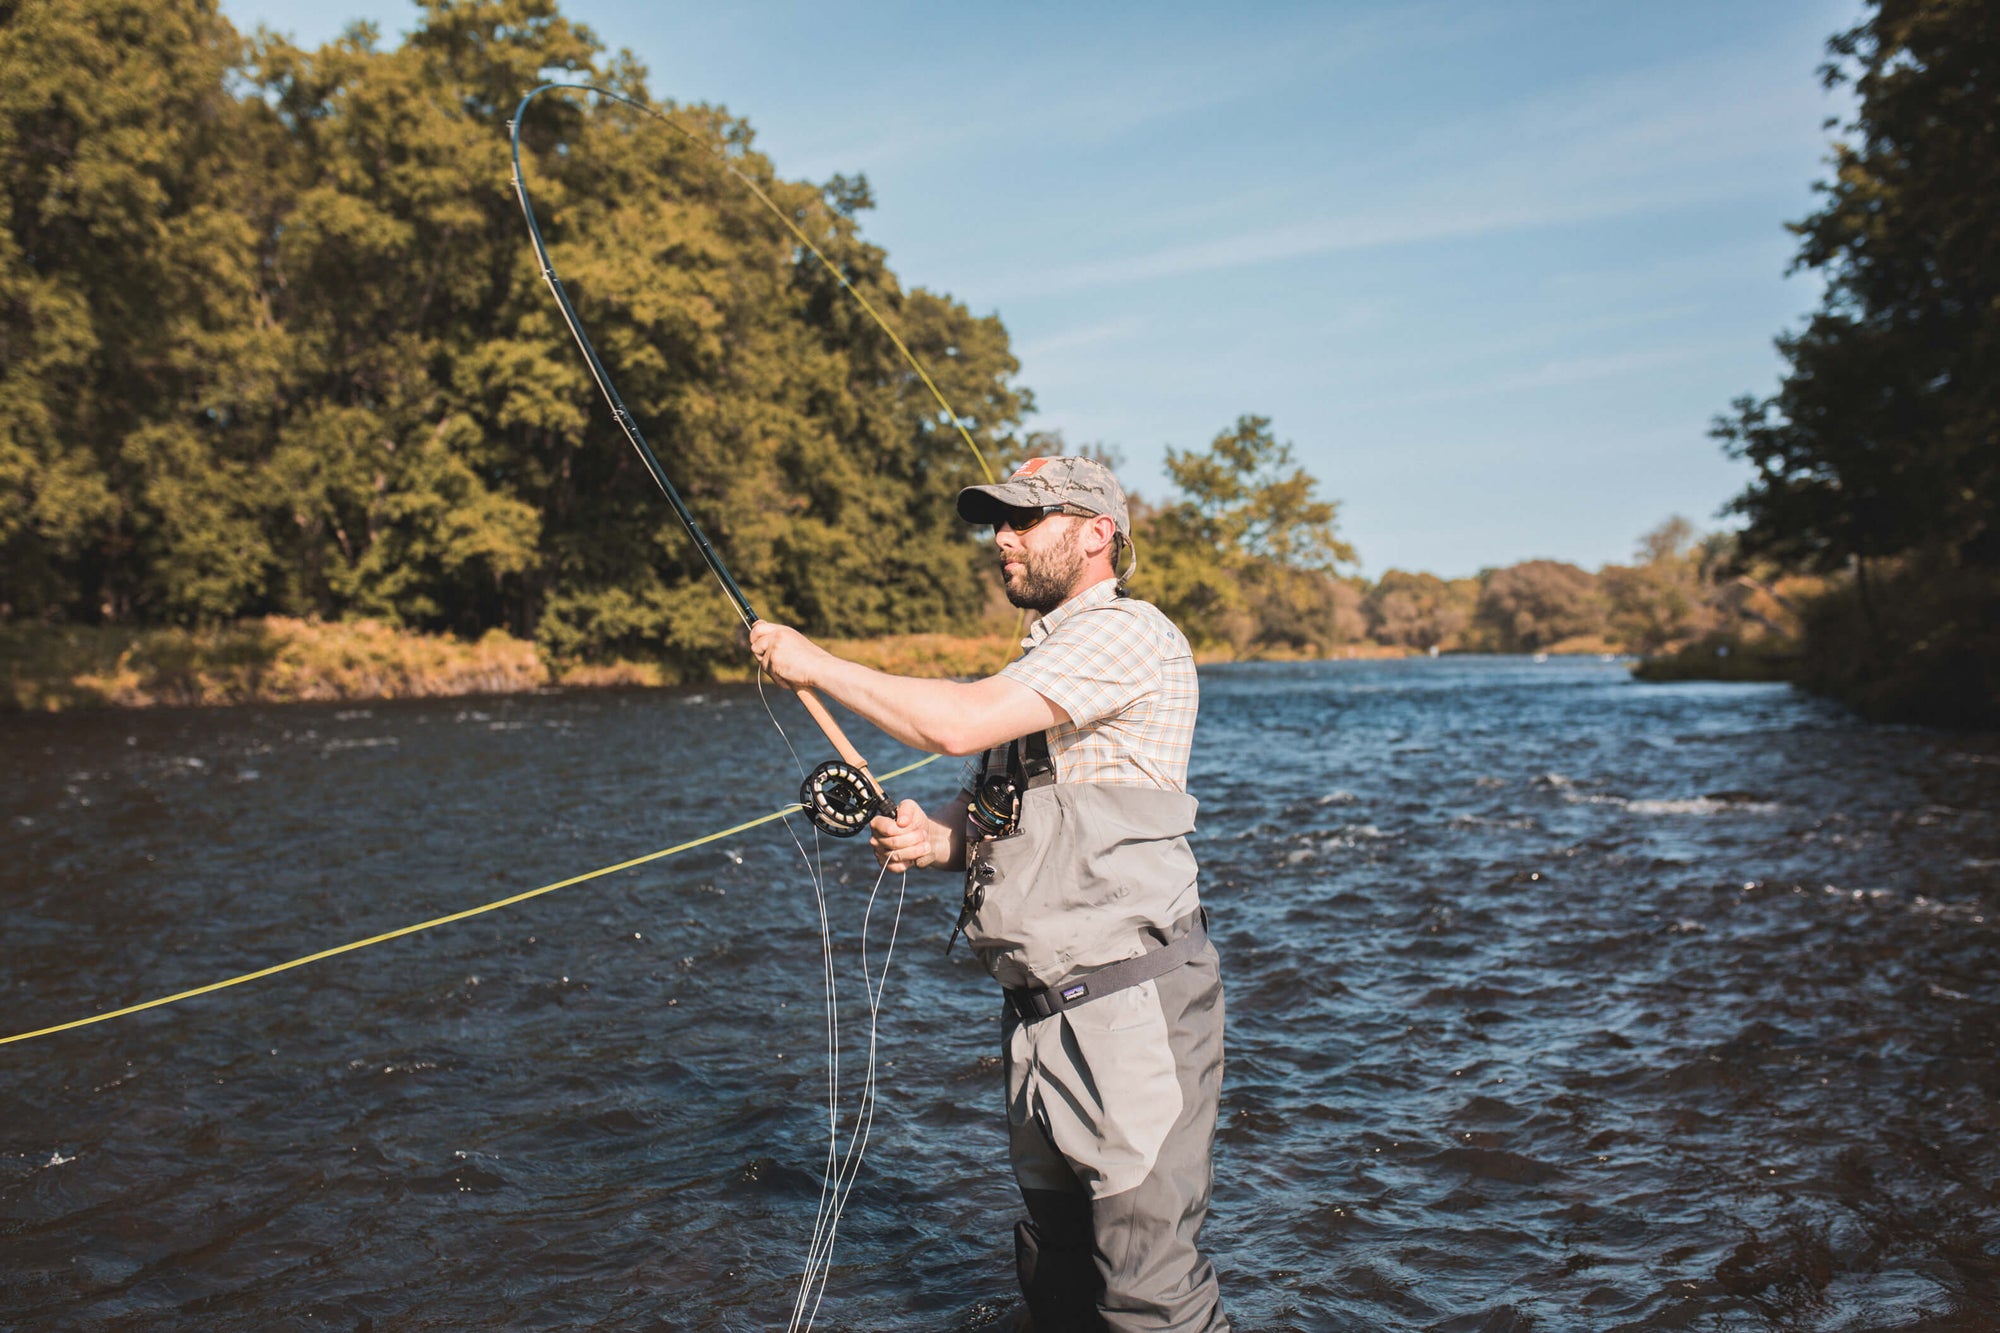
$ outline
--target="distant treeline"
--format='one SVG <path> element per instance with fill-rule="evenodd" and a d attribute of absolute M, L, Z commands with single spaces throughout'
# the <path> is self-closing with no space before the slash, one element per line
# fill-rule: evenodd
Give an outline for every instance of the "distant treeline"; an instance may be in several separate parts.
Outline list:
<path fill-rule="evenodd" d="M 1142 560 L 1132 590 L 1167 609 L 1202 652 L 1234 656 L 1328 656 L 1356 646 L 1447 652 L 1610 652 L 1649 655 L 1689 651 L 1782 655 L 1793 647 L 1801 606 L 1826 588 L 1824 579 L 1788 577 L 1772 565 L 1745 561 L 1730 533 L 1699 534 L 1685 518 L 1671 518 L 1639 540 L 1633 562 L 1592 571 L 1554 560 L 1533 560 L 1456 579 L 1392 568 L 1374 581 L 1341 573 L 1357 554 L 1336 535 L 1337 504 L 1318 497 L 1316 481 L 1295 464 L 1290 446 L 1275 439 L 1265 418 L 1245 416 L 1202 452 L 1168 450 L 1168 471 L 1179 495 L 1163 505 L 1137 504 L 1134 527 Z"/>

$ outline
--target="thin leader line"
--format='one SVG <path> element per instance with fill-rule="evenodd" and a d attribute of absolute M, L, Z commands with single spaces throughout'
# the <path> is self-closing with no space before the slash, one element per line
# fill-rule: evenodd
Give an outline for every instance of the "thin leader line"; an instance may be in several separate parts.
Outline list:
<path fill-rule="evenodd" d="M 823 1240 L 816 1238 L 818 1257 L 816 1265 L 809 1260 L 808 1270 L 802 1281 L 800 1304 L 812 1279 L 812 1268 L 817 1267 L 818 1279 L 811 1310 L 805 1313 L 804 1329 L 809 1333 L 824 1295 L 836 1232 L 859 1174 L 871 1132 L 878 1092 L 877 1071 L 878 1029 L 880 1010 L 907 892 L 907 873 L 900 876 L 897 902 L 880 972 L 871 978 L 866 961 L 869 924 L 887 868 L 885 862 L 871 891 L 861 933 L 861 963 L 865 989 L 869 996 L 869 1035 L 862 1093 L 857 1105 L 855 1126 L 835 1181 L 835 1205 L 826 1223 Z M 798 1317 L 795 1307 L 794 1328 Z"/>
<path fill-rule="evenodd" d="M 822 838 L 818 826 L 808 819 L 814 838 L 814 852 L 808 855 L 789 817 L 783 823 L 804 863 L 814 892 L 821 947 L 827 1072 L 826 1106 L 827 1126 L 827 1151 L 806 1264 L 808 1273 L 827 1211 L 836 1192 L 840 1088 L 837 971 L 834 960 L 830 916 L 825 889 Z M 790 754 L 803 782 L 807 769 L 776 714 L 764 688 L 765 674 L 760 668 L 755 675 L 760 701 Z M 798 1319 L 798 1306 L 795 1302 L 793 1324 Z"/>

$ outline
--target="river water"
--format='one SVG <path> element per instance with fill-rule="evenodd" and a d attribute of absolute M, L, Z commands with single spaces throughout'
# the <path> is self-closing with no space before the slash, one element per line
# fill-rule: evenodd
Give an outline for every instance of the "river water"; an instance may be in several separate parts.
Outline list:
<path fill-rule="evenodd" d="M 1206 669 L 1193 778 L 1206 891 L 1224 961 L 1231 1029 L 1209 1241 L 1239 1330 L 1995 1330 L 2000 1318 L 2000 738 L 1868 727 L 1779 686 L 1633 684 L 1617 663 L 1448 659 L 1374 664 L 1265 664 Z M 0 1326 L 75 1329 L 782 1329 L 812 1228 L 825 1149 L 823 983 L 811 879 L 780 824 L 499 911 L 131 1017 L 0 1048 Z M 185 989 L 649 852 L 780 806 L 797 779 L 754 689 L 730 688 L 0 720 L 0 1027 L 19 1032 Z M 1004 1329 L 1014 1310 L 993 991 L 964 955 L 941 953 L 957 892 L 943 877 L 911 877 L 882 1006 L 871 1146 L 839 1233 L 820 1329 Z M 848 1096 L 860 1083 L 866 1033 L 858 938 L 875 868 L 861 847 L 826 844 Z M 941 762 L 891 784 L 900 795 L 943 797 L 957 766 Z M 871 918 L 873 964 L 894 910 L 892 879 Z M 857 726 L 879 770 L 911 757 Z M 812 730 L 788 699 L 778 714 L 810 759 Z"/>

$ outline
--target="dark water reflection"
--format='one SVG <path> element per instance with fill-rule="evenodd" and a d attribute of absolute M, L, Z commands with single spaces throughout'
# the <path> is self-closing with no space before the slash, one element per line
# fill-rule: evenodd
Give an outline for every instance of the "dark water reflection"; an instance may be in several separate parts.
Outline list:
<path fill-rule="evenodd" d="M 2000 740 L 1864 727 L 1778 687 L 1632 685 L 1615 664 L 1450 661 L 1233 667 L 1206 672 L 1196 767 L 1203 863 L 1230 984 L 1231 1046 L 1211 1243 L 1244 1330 L 2000 1329 L 2000 821 Z M 816 922 L 798 851 L 775 826 L 482 918 L 118 1022 L 0 1049 L 0 1324 L 56 1328 L 782 1328 L 819 1193 L 824 1045 Z M 655 849 L 777 806 L 796 779 L 753 691 L 728 690 L 28 719 L 0 723 L 0 1026 L 13 1032 L 180 989 Z M 1002 1327 L 1013 1305 L 991 992 L 963 957 L 940 958 L 953 889 L 913 879 L 889 993 L 875 1143 L 843 1228 L 821 1327 L 864 1330 Z M 852 1073 L 859 1074 L 856 937 L 873 863 L 845 846 L 829 853 Z M 955 777 L 939 764 L 898 785 L 928 800 Z"/>

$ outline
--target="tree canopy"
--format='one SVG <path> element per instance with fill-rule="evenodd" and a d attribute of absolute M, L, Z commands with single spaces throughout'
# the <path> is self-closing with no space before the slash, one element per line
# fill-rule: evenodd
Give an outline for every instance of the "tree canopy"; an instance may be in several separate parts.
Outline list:
<path fill-rule="evenodd" d="M 1825 82 L 1854 86 L 1858 110 L 1834 145 L 1821 209 L 1792 228 L 1801 241 L 1794 265 L 1825 280 L 1824 299 L 1802 328 L 1777 340 L 1788 367 L 1774 396 L 1739 399 L 1713 432 L 1757 473 L 1733 507 L 1747 518 L 1741 553 L 1811 570 L 1852 569 L 1855 584 L 1808 617 L 1803 680 L 1878 715 L 1967 724 L 2000 722 L 2000 293 L 2000 230 L 1992 221 L 2000 187 L 2000 25 L 1988 0 L 1873 0 L 1863 21 L 1830 40 Z"/>
<path fill-rule="evenodd" d="M 1733 507 L 1748 518 L 1744 550 L 1829 570 L 1862 559 L 1926 550 L 1956 563 L 2000 567 L 2000 260 L 2000 230 L 1993 225 L 1994 201 L 2000 197 L 2000 28 L 1985 0 L 1877 0 L 1865 21 L 1833 38 L 1823 75 L 1829 86 L 1853 82 L 1859 111 L 1833 147 L 1823 208 L 1792 228 L 1801 241 L 1794 267 L 1820 273 L 1826 284 L 1823 301 L 1802 329 L 1777 340 L 1789 369 L 1773 397 L 1740 399 L 1715 429 L 1730 451 L 1756 467 L 1756 479 Z"/>
<path fill-rule="evenodd" d="M 726 652 L 730 627 L 698 558 L 608 419 L 536 272 L 509 184 L 506 121 L 521 93 L 554 72 L 650 102 L 645 71 L 543 0 L 423 0 L 418 28 L 392 51 L 365 25 L 314 51 L 263 32 L 246 42 L 207 0 L 49 0 L 0 12 L 0 200 L 0 557 L 8 571 L 0 617 L 74 622 L 209 623 L 252 614 L 375 615 L 413 628 L 467 632 L 502 626 L 570 659 L 665 652 L 692 663 Z M 911 621 L 943 629 L 978 615 L 977 552 L 951 506 L 978 466 L 888 340 L 714 156 L 754 178 L 922 357 L 980 446 L 1001 460 L 1019 452 L 1014 428 L 1031 406 L 1003 327 L 944 296 L 903 288 L 854 218 L 871 201 L 865 179 L 838 177 L 822 186 L 778 178 L 745 122 L 716 107 L 665 104 L 692 140 L 612 101 L 548 94 L 531 108 L 525 166 L 555 261 L 625 399 L 758 609 L 820 632 L 866 634 Z"/>
<path fill-rule="evenodd" d="M 1361 638 L 1366 628 L 1359 614 L 1360 593 L 1336 573 L 1358 556 L 1337 534 L 1337 502 L 1319 497 L 1318 482 L 1297 463 L 1293 445 L 1275 438 L 1268 418 L 1245 414 L 1201 451 L 1167 449 L 1167 472 L 1180 495 L 1170 504 L 1144 511 L 1134 527 L 1143 564 L 1133 587 L 1184 625 L 1196 640 L 1239 652 L 1261 650 L 1320 651 Z"/>

